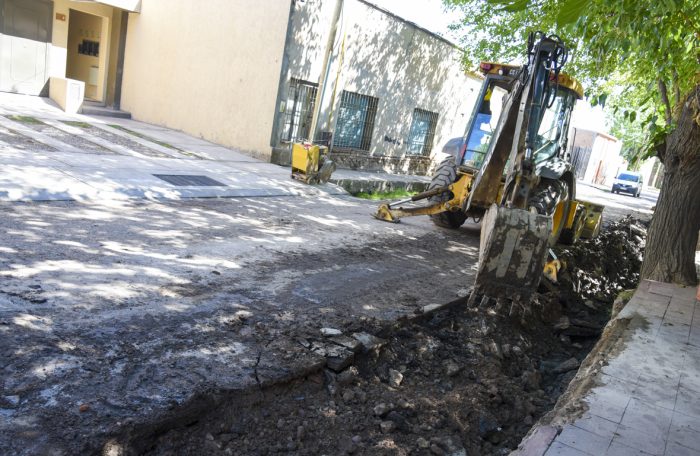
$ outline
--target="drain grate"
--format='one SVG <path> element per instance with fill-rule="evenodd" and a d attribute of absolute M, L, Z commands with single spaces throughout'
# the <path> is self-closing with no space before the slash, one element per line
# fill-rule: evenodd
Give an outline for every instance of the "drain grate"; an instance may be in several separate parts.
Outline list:
<path fill-rule="evenodd" d="M 226 186 L 228 185 L 206 176 L 202 175 L 174 175 L 154 174 L 152 175 L 175 186 Z"/>

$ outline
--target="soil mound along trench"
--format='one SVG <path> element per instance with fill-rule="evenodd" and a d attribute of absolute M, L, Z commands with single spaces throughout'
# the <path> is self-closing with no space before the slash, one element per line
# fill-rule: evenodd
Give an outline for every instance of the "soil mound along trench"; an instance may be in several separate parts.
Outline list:
<path fill-rule="evenodd" d="M 326 365 L 302 377 L 242 393 L 218 396 L 207 413 L 187 416 L 167 426 L 154 426 L 152 434 L 134 433 L 123 438 L 125 454 L 170 455 L 263 455 L 281 453 L 301 455 L 336 454 L 389 455 L 504 455 L 514 449 L 533 424 L 553 407 L 609 320 L 613 299 L 624 289 L 634 288 L 638 282 L 647 223 L 628 217 L 606 225 L 598 238 L 556 250 L 566 266 L 556 287 L 543 287 L 527 306 L 502 305 L 491 300 L 488 306 L 467 308 L 465 299 L 435 312 L 384 327 L 372 321 L 349 323 L 340 336 L 332 332 L 296 340 L 306 349 L 327 356 Z"/>

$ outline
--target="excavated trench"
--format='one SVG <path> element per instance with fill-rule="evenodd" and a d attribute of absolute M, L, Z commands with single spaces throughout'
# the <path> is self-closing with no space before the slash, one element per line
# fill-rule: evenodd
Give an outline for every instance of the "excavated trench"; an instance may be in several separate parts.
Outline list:
<path fill-rule="evenodd" d="M 359 454 L 508 455 L 539 418 L 550 411 L 599 337 L 610 316 L 613 298 L 623 290 L 636 286 L 644 241 L 644 223 L 628 218 L 609 224 L 597 239 L 558 249 L 558 256 L 567 264 L 558 285 L 543 288 L 527 306 L 492 302 L 469 309 L 464 298 L 434 312 L 385 326 L 372 321 L 356 322 L 343 329 L 343 335 L 329 334 L 294 341 L 305 349 L 327 355 L 327 365 L 312 366 L 305 374 L 281 383 L 241 392 L 220 393 L 199 399 L 176 418 L 124 436 L 126 454 L 172 455 Z"/>

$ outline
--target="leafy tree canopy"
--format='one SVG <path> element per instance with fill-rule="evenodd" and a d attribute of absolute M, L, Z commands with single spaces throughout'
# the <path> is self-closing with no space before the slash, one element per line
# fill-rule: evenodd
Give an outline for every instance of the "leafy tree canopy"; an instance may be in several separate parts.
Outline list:
<path fill-rule="evenodd" d="M 462 31 L 466 65 L 472 69 L 479 60 L 522 61 L 524 44 L 529 33 L 538 30 L 559 35 L 570 48 L 572 58 L 565 71 L 580 79 L 589 88 L 587 94 L 592 105 L 605 104 L 612 108 L 614 128 L 624 141 L 633 142 L 636 151 L 652 151 L 672 129 L 682 100 L 700 81 L 698 77 L 700 66 L 700 0 L 444 0 L 445 4 L 463 11 L 463 21 L 453 27 Z"/>

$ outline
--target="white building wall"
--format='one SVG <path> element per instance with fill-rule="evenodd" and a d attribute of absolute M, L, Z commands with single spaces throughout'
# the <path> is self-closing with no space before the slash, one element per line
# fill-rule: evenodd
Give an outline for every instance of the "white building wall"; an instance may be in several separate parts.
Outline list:
<path fill-rule="evenodd" d="M 620 171 L 626 170 L 626 162 L 620 153 L 622 144 L 619 140 L 609 136 L 598 134 L 593 143 L 591 154 L 584 178 L 584 182 L 602 185 L 611 186 L 614 179 Z"/>
<path fill-rule="evenodd" d="M 644 161 L 641 165 L 639 171 L 643 177 L 643 183 L 645 187 L 653 187 L 654 182 L 652 182 L 652 176 L 655 165 L 660 162 L 659 161 L 658 157 L 653 157 Z"/>
<path fill-rule="evenodd" d="M 345 0 L 330 62 L 327 83 L 323 92 L 318 131 L 335 131 L 343 90 L 379 98 L 369 152 L 353 151 L 359 157 L 367 157 L 366 161 L 356 160 L 363 168 L 389 170 L 400 172 L 426 172 L 431 158 L 441 158 L 439 152 L 448 140 L 463 134 L 481 83 L 477 77 L 465 75 L 461 62 L 462 52 L 453 45 L 412 24 L 358 0 Z M 323 59 L 332 25 L 335 2 L 316 0 L 296 3 L 293 15 L 293 40 L 288 44 L 289 66 L 287 78 L 297 78 L 318 83 L 323 73 Z M 439 113 L 431 155 L 424 157 L 406 153 L 414 108 Z"/>

